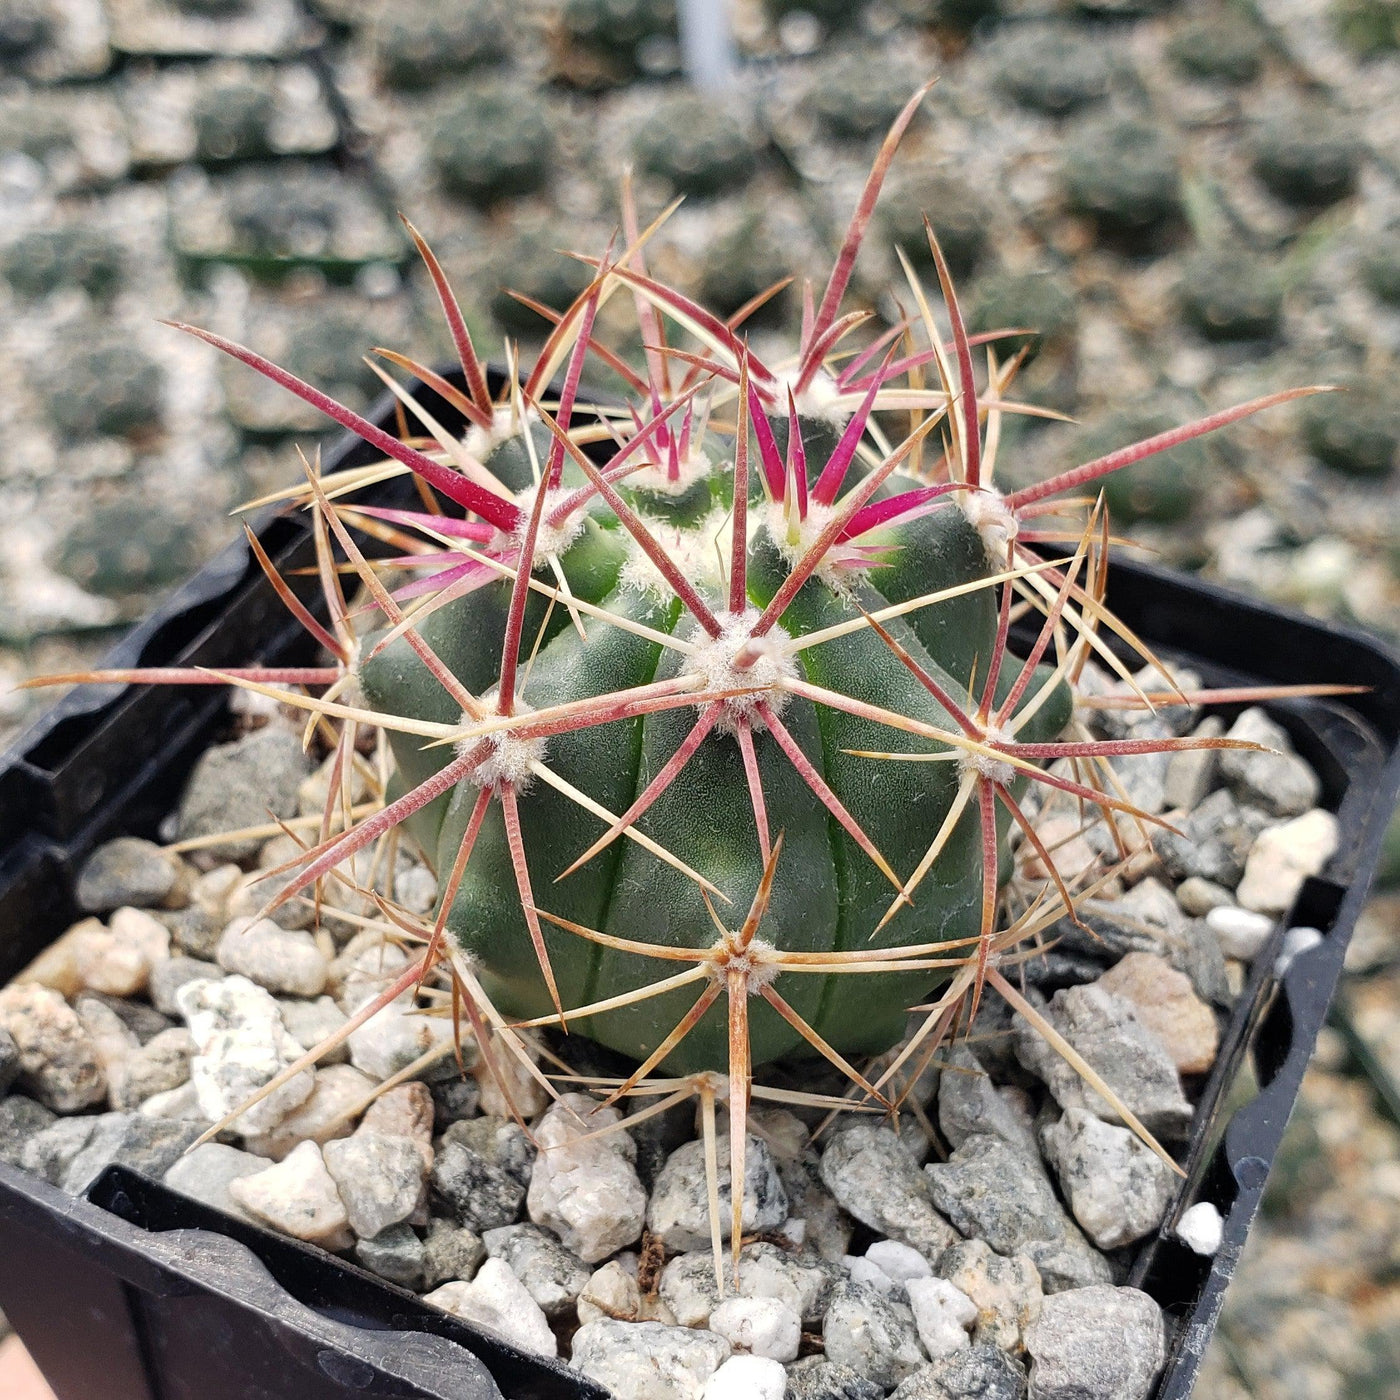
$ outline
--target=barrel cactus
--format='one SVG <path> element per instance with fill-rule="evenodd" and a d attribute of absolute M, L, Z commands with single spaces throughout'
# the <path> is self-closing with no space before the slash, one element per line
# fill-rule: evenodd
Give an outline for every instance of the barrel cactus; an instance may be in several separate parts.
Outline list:
<path fill-rule="evenodd" d="M 415 233 L 462 363 L 456 382 L 396 353 L 388 357 L 438 396 L 432 408 L 395 379 L 402 435 L 388 433 L 251 350 L 185 326 L 357 432 L 441 509 L 356 503 L 351 480 L 307 475 L 332 619 L 327 627 L 296 604 L 330 661 L 327 666 L 157 673 L 162 682 L 236 681 L 339 724 L 334 772 L 348 773 L 362 725 L 378 726 L 393 754 L 393 780 L 373 814 L 344 821 L 333 781 L 321 840 L 290 862 L 268 911 L 356 866 L 353 858 L 386 835 L 415 842 L 438 874 L 438 907 L 420 918 L 375 894 L 385 919 L 427 947 L 339 1036 L 442 966 L 483 1050 L 502 1040 L 541 1079 L 520 1038 L 531 1027 L 553 1024 L 639 1061 L 617 1095 L 655 1074 L 683 1077 L 710 1104 L 727 1084 L 733 1172 L 743 1178 L 743 1115 L 755 1069 L 795 1055 L 822 1055 L 885 1106 L 895 1093 L 864 1064 L 903 1036 L 908 1010 L 933 995 L 922 1034 L 945 1035 L 990 985 L 1013 1000 L 1003 955 L 1077 901 L 1022 806 L 1032 785 L 1068 793 L 1117 819 L 1155 821 L 1095 783 L 1087 770 L 1108 756 L 1232 742 L 1212 738 L 1095 740 L 1071 718 L 1070 683 L 1092 650 L 1131 685 L 1123 662 L 1099 639 L 1102 511 L 1052 499 L 1303 391 L 1273 395 L 1155 435 L 1004 495 L 994 482 L 1001 416 L 1027 410 L 1007 393 L 1019 361 L 990 355 L 982 384 L 945 260 L 930 240 L 947 320 L 941 329 L 910 267 L 917 319 L 846 351 L 869 315 L 841 307 L 895 145 L 924 96 L 920 90 L 890 128 L 822 296 L 808 295 L 796 354 L 764 361 L 746 345 L 740 329 L 652 278 L 626 188 L 621 235 L 555 325 L 535 363 L 496 396 L 438 261 Z M 633 300 L 647 360 L 639 369 L 598 346 L 599 309 L 613 296 Z M 592 406 L 581 386 L 595 353 L 637 393 L 630 406 Z M 393 542 L 406 580 L 392 592 L 351 533 L 358 523 Z M 1002 907 L 1014 828 L 1039 892 Z M 332 539 L 364 583 L 368 606 L 346 609 L 335 581 Z M 1022 655 L 1008 650 L 1012 612 L 1040 618 Z M 1082 516 L 1067 532 L 1054 522 L 1067 509 Z"/>

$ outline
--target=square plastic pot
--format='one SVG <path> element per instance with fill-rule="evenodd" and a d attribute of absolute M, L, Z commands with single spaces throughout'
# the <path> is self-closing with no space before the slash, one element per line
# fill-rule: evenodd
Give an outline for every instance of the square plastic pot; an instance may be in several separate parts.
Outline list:
<path fill-rule="evenodd" d="M 529 1357 L 347 1262 L 212 1211 L 121 1168 L 111 1168 L 78 1200 L 0 1163 L 0 1304 L 62 1400 L 248 1400 L 407 1397 L 413 1400 L 548 1400 L 605 1395 L 562 1365 Z M 1269 706 L 1318 775 L 1342 829 L 1338 853 L 1323 876 L 1309 880 L 1252 969 L 1199 1102 L 1178 1198 L 1159 1232 L 1140 1246 L 1128 1281 L 1155 1296 L 1173 1325 L 1170 1352 L 1155 1400 L 1189 1397 L 1338 978 L 1400 783 L 1400 660 L 1374 640 L 1155 568 L 1119 561 L 1111 567 L 1108 596 L 1118 614 L 1167 661 L 1196 670 L 1208 685 L 1276 685 L 1319 680 L 1369 687 L 1361 694 Z M 111 687 L 74 692 L 38 722 L 0 762 L 0 985 L 77 918 L 72 886 L 87 854 L 113 835 L 154 833 L 198 756 L 227 721 L 227 696 L 218 690 Z M 307 652 L 304 639 L 241 542 L 229 547 L 122 642 L 105 664 L 116 667 L 293 661 Z M 312 559 L 311 531 L 300 513 L 259 519 L 256 530 L 271 559 L 311 598 L 312 581 L 291 573 Z M 1182 1210 L 1198 1201 L 1212 1202 L 1224 1219 L 1223 1243 L 1213 1257 L 1196 1256 L 1172 1235 Z M 1279 969 L 1279 940 L 1294 925 L 1316 928 L 1322 941 Z M 326 457 L 326 470 L 373 459 L 357 439 L 345 438 Z M 1259 1092 L 1230 1117 L 1226 1106 L 1248 1056 Z M 385 494 L 411 500 L 411 487 L 399 480 Z M 432 409 L 450 423 L 451 409 L 437 400 Z"/>

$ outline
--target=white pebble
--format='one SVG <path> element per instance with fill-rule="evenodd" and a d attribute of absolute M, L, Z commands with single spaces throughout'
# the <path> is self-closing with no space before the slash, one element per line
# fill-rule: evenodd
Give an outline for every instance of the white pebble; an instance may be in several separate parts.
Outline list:
<path fill-rule="evenodd" d="M 855 1282 L 869 1285 L 886 1294 L 894 1292 L 898 1284 L 868 1257 L 845 1255 L 841 1262 Z"/>
<path fill-rule="evenodd" d="M 471 1282 L 452 1281 L 424 1296 L 424 1301 L 495 1333 L 527 1351 L 550 1357 L 557 1356 L 557 1341 L 543 1312 L 511 1269 L 501 1259 L 487 1259 Z"/>
<path fill-rule="evenodd" d="M 801 1333 L 801 1320 L 793 1309 L 779 1299 L 734 1297 L 726 1300 L 712 1311 L 707 1325 L 709 1330 L 726 1339 L 737 1352 L 744 1352 L 781 1362 L 792 1361 L 797 1357 Z"/>
<path fill-rule="evenodd" d="M 1275 962 L 1274 971 L 1275 978 L 1283 978 L 1299 956 L 1320 945 L 1323 941 L 1323 935 L 1319 930 L 1309 927 L 1292 927 L 1285 932 L 1279 954 Z"/>
<path fill-rule="evenodd" d="M 762 1357 L 742 1355 L 732 1357 L 723 1363 L 711 1376 L 705 1385 L 701 1400 L 783 1400 L 786 1390 L 787 1376 L 784 1367 L 777 1361 Z"/>
<path fill-rule="evenodd" d="M 233 1200 L 260 1221 L 281 1232 L 334 1251 L 348 1248 L 354 1239 L 348 1227 L 348 1217 L 335 1184 L 325 1166 L 319 1145 L 305 1141 L 281 1162 L 256 1173 L 230 1181 L 228 1188 Z"/>
<path fill-rule="evenodd" d="M 911 1279 L 931 1277 L 933 1270 L 927 1259 L 911 1246 L 894 1240 L 880 1240 L 871 1244 L 864 1257 L 873 1263 L 889 1278 L 898 1283 L 904 1283 Z"/>
<path fill-rule="evenodd" d="M 1205 924 L 1214 934 L 1225 956 L 1248 962 L 1258 954 L 1274 928 L 1274 920 L 1268 915 L 1235 906 L 1222 906 L 1209 910 L 1205 916 Z"/>
<path fill-rule="evenodd" d="M 318 997 L 325 987 L 329 971 L 328 961 L 310 933 L 283 929 L 272 920 L 239 917 L 229 923 L 216 948 L 215 959 L 225 971 L 244 976 L 272 992 L 307 997 Z"/>
<path fill-rule="evenodd" d="M 926 1277 L 910 1279 L 906 1285 L 909 1299 L 920 1341 L 931 1360 L 938 1360 L 970 1345 L 969 1329 L 976 1324 L 979 1313 L 977 1304 L 953 1284 L 944 1279 Z"/>
<path fill-rule="evenodd" d="M 1247 859 L 1243 877 L 1236 891 L 1237 901 L 1246 908 L 1267 913 L 1282 913 L 1289 908 L 1307 878 L 1320 874 L 1336 850 L 1340 837 L 1337 819 L 1332 813 L 1322 809 L 1314 809 L 1294 819 L 1265 829 L 1256 839 Z"/>
<path fill-rule="evenodd" d="M 1214 1255 L 1221 1245 L 1223 1236 L 1223 1222 L 1219 1210 L 1210 1202 L 1198 1202 L 1183 1213 L 1175 1231 L 1176 1236 L 1197 1254 L 1209 1256 Z"/>

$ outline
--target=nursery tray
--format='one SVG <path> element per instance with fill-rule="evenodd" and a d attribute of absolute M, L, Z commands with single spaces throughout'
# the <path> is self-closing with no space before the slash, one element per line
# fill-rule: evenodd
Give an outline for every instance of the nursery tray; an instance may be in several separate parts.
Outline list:
<path fill-rule="evenodd" d="M 226 1400 L 294 1394 L 301 1400 L 379 1396 L 421 1400 L 590 1400 L 606 1393 L 561 1364 L 532 1358 L 337 1257 L 234 1220 L 121 1168 L 110 1168 L 80 1199 L 0 1163 L 0 1303 L 61 1400 Z M 1323 876 L 1309 880 L 1253 967 L 1198 1105 L 1180 1195 L 1159 1232 L 1139 1246 L 1128 1281 L 1156 1297 L 1171 1322 L 1170 1352 L 1154 1400 L 1185 1400 L 1191 1392 L 1335 987 L 1400 783 L 1400 660 L 1375 640 L 1158 568 L 1115 559 L 1107 592 L 1117 614 L 1167 661 L 1196 670 L 1210 686 L 1326 681 L 1369 687 L 1361 694 L 1268 706 L 1318 773 L 1341 828 L 1339 851 Z M 200 752 L 229 725 L 228 695 L 219 689 L 110 687 L 76 690 L 35 723 L 0 761 L 0 986 L 78 917 L 72 893 L 78 871 L 93 848 L 117 834 L 155 835 Z M 120 644 L 104 664 L 115 667 L 292 661 L 307 652 L 305 636 L 279 603 L 244 543 L 238 541 L 180 589 Z M 306 517 L 282 512 L 254 523 L 266 551 L 310 603 L 314 582 L 293 572 L 313 559 Z M 1212 1258 L 1192 1253 L 1171 1233 L 1184 1208 L 1201 1200 L 1217 1206 L 1224 1220 L 1223 1244 Z M 1322 940 L 1275 976 L 1282 933 L 1294 925 L 1316 928 Z M 372 451 L 348 436 L 326 458 L 326 471 L 373 459 Z M 1231 1091 L 1247 1056 L 1253 1061 L 1256 1097 L 1230 1115 Z M 403 480 L 387 484 L 386 495 L 410 499 L 413 489 Z M 432 412 L 451 424 L 451 407 L 426 394 Z M 386 399 L 378 417 L 392 430 L 393 410 Z"/>

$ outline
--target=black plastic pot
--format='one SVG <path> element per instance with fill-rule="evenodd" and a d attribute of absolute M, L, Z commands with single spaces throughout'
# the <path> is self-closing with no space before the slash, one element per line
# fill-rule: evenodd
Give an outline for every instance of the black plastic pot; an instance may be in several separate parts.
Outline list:
<path fill-rule="evenodd" d="M 109 1169 L 80 1201 L 0 1164 L 0 1303 L 62 1400 L 213 1400 L 385 1396 L 448 1400 L 603 1396 L 565 1367 L 530 1358 L 344 1261 L 209 1210 L 120 1168 Z M 1342 844 L 1325 876 L 1310 880 L 1253 969 L 1199 1104 L 1180 1197 L 1159 1234 L 1139 1248 L 1130 1280 L 1160 1301 L 1174 1325 L 1172 1349 L 1156 1400 L 1182 1400 L 1190 1394 L 1332 994 L 1400 783 L 1400 661 L 1373 640 L 1153 568 L 1118 561 L 1108 589 L 1116 612 L 1167 660 L 1196 669 L 1210 685 L 1277 684 L 1322 680 L 1370 687 L 1363 694 L 1270 707 L 1324 782 L 1324 800 L 1339 816 Z M 75 692 L 40 720 L 0 762 L 0 985 L 73 921 L 75 874 L 93 847 L 119 833 L 153 834 L 199 753 L 228 720 L 222 691 L 118 688 Z M 306 647 L 242 543 L 231 546 L 122 643 L 107 664 L 121 667 L 293 660 Z M 285 574 L 311 559 L 310 532 L 301 516 L 283 515 L 258 522 L 263 545 Z M 1224 1242 L 1213 1259 L 1195 1255 L 1171 1236 L 1182 1209 L 1209 1200 L 1224 1216 Z M 1288 926 L 1320 929 L 1322 941 L 1275 978 L 1277 944 Z M 1227 1120 L 1231 1088 L 1247 1055 L 1252 1057 L 1259 1094 Z M 352 438 L 326 457 L 327 470 L 371 458 Z"/>

